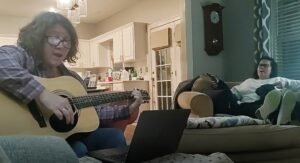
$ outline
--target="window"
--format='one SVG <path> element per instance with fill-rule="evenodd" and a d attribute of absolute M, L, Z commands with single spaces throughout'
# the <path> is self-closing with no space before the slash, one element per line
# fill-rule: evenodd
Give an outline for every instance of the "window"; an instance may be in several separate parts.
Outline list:
<path fill-rule="evenodd" d="M 172 105 L 172 101 L 171 82 L 171 57 L 170 50 L 169 48 L 166 48 L 162 49 L 155 51 L 156 65 L 156 71 L 157 77 L 156 75 L 157 93 L 157 108 L 159 109 L 166 110 L 171 109 Z"/>
<path fill-rule="evenodd" d="M 278 64 L 278 71 L 279 75 L 285 77 L 293 79 L 300 79 L 300 0 L 278 0 L 274 1 L 272 0 L 272 13 L 275 18 L 271 25 L 273 32 L 271 40 L 273 41 L 274 45 L 274 49 L 275 59 Z"/>

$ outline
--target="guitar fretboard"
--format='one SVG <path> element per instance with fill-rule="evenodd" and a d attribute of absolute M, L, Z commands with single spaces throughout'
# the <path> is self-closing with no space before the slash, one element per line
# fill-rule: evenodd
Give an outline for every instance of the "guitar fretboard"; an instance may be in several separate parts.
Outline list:
<path fill-rule="evenodd" d="M 127 91 L 123 92 L 119 92 L 103 94 L 98 95 L 86 96 L 81 96 L 75 97 L 70 99 L 70 103 L 73 104 L 79 109 L 91 106 L 95 106 L 112 102 L 120 101 L 130 99 L 132 99 L 131 93 L 133 92 L 131 91 Z"/>

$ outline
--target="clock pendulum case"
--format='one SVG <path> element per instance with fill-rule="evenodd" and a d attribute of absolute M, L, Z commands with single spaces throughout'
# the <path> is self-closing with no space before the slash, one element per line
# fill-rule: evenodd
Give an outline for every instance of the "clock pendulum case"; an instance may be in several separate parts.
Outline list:
<path fill-rule="evenodd" d="M 205 43 L 205 51 L 206 51 L 208 55 L 216 55 L 220 53 L 224 48 L 223 47 L 223 40 L 222 21 L 222 10 L 224 7 L 217 3 L 212 3 L 212 4 L 201 7 L 203 8 L 204 22 Z"/>

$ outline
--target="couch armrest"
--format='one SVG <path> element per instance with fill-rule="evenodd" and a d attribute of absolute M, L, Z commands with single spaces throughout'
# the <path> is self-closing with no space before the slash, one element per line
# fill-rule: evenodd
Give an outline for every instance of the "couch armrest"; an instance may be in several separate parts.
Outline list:
<path fill-rule="evenodd" d="M 178 97 L 178 103 L 181 108 L 187 109 L 191 109 L 191 116 L 204 117 L 213 116 L 213 103 L 210 97 L 207 95 L 203 93 L 191 91 L 185 91 L 187 92 L 182 92 Z"/>

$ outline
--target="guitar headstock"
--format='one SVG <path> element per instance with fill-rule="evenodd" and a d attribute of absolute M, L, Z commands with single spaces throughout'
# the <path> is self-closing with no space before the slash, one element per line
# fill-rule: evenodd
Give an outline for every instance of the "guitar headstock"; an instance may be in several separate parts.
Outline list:
<path fill-rule="evenodd" d="M 146 90 L 138 89 L 136 90 L 140 91 L 141 94 L 143 99 L 143 103 L 149 103 L 150 98 L 149 94 Z"/>

